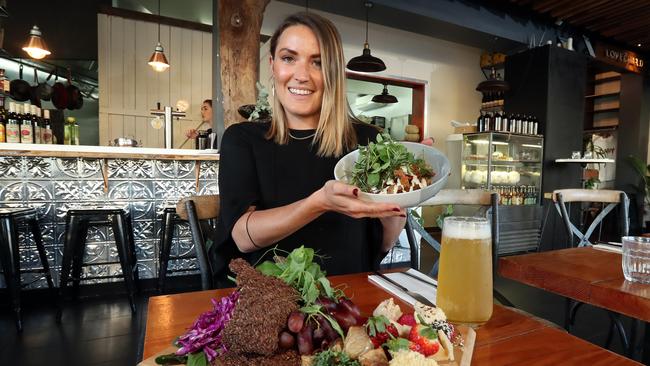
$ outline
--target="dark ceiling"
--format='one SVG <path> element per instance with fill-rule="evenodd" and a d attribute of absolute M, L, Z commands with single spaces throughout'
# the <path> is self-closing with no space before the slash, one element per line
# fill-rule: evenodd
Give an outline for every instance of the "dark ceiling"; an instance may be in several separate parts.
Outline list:
<path fill-rule="evenodd" d="M 595 34 L 617 41 L 627 46 L 631 49 L 639 49 L 645 52 L 650 51 L 650 1 L 645 0 L 513 0 L 501 0 L 551 18 L 558 24 L 561 21 Z"/>

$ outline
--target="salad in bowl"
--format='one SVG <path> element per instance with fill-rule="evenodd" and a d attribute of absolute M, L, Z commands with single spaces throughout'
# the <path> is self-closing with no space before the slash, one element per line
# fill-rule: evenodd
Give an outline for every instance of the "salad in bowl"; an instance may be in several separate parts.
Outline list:
<path fill-rule="evenodd" d="M 450 165 L 448 160 L 441 152 L 434 148 L 423 144 L 408 142 L 399 142 L 392 140 L 388 134 L 379 134 L 376 140 L 346 155 L 336 165 L 334 171 L 335 179 L 354 185 L 360 189 L 359 198 L 369 201 L 395 203 L 403 207 L 411 207 L 416 206 L 434 196 L 446 183 L 450 170 Z"/>

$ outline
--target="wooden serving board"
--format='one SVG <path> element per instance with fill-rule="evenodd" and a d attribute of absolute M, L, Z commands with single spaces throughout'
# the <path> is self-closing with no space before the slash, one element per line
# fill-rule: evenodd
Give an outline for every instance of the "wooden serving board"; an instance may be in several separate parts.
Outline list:
<path fill-rule="evenodd" d="M 457 326 L 456 328 L 462 335 L 464 343 L 463 347 L 454 347 L 454 361 L 444 361 L 438 362 L 439 365 L 450 366 L 470 366 L 476 338 L 476 332 L 471 328 L 464 326 Z M 178 348 L 170 345 L 170 346 L 164 349 L 155 355 L 141 362 L 136 366 L 160 366 L 155 363 L 155 358 L 161 355 L 169 354 L 175 352 Z"/>
<path fill-rule="evenodd" d="M 463 347 L 454 347 L 454 361 L 439 361 L 438 364 L 448 366 L 470 366 L 474 349 L 476 337 L 476 331 L 470 327 L 464 326 L 455 326 L 456 329 L 461 333 L 463 341 Z"/>

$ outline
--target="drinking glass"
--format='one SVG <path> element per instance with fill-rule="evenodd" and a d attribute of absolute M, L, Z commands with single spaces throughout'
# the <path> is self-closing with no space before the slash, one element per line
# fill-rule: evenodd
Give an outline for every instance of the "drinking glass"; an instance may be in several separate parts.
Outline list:
<path fill-rule="evenodd" d="M 491 240 L 491 231 L 489 222 L 486 218 L 466 217 L 452 217 L 445 218 L 443 226 L 439 273 L 438 278 L 437 304 L 445 313 L 449 321 L 456 324 L 461 324 L 476 328 L 488 321 L 492 315 L 493 307 L 492 251 Z"/>
<path fill-rule="evenodd" d="M 627 236 L 622 238 L 622 266 L 625 279 L 629 281 L 645 283 L 650 283 L 650 238 L 642 237 Z"/>

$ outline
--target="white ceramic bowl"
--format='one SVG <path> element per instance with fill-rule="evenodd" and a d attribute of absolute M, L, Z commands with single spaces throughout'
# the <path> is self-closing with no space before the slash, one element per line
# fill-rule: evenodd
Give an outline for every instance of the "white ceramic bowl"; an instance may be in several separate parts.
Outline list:
<path fill-rule="evenodd" d="M 432 168 L 435 173 L 432 183 L 425 188 L 411 192 L 391 194 L 375 194 L 360 192 L 359 196 L 362 200 L 375 202 L 392 203 L 398 204 L 401 208 L 414 207 L 436 195 L 445 185 L 451 171 L 450 164 L 446 156 L 436 149 L 423 144 L 410 142 L 398 142 L 404 145 L 416 158 L 422 157 Z M 358 149 L 349 153 L 339 160 L 334 169 L 334 178 L 349 184 L 351 181 L 351 175 L 359 154 Z"/>

